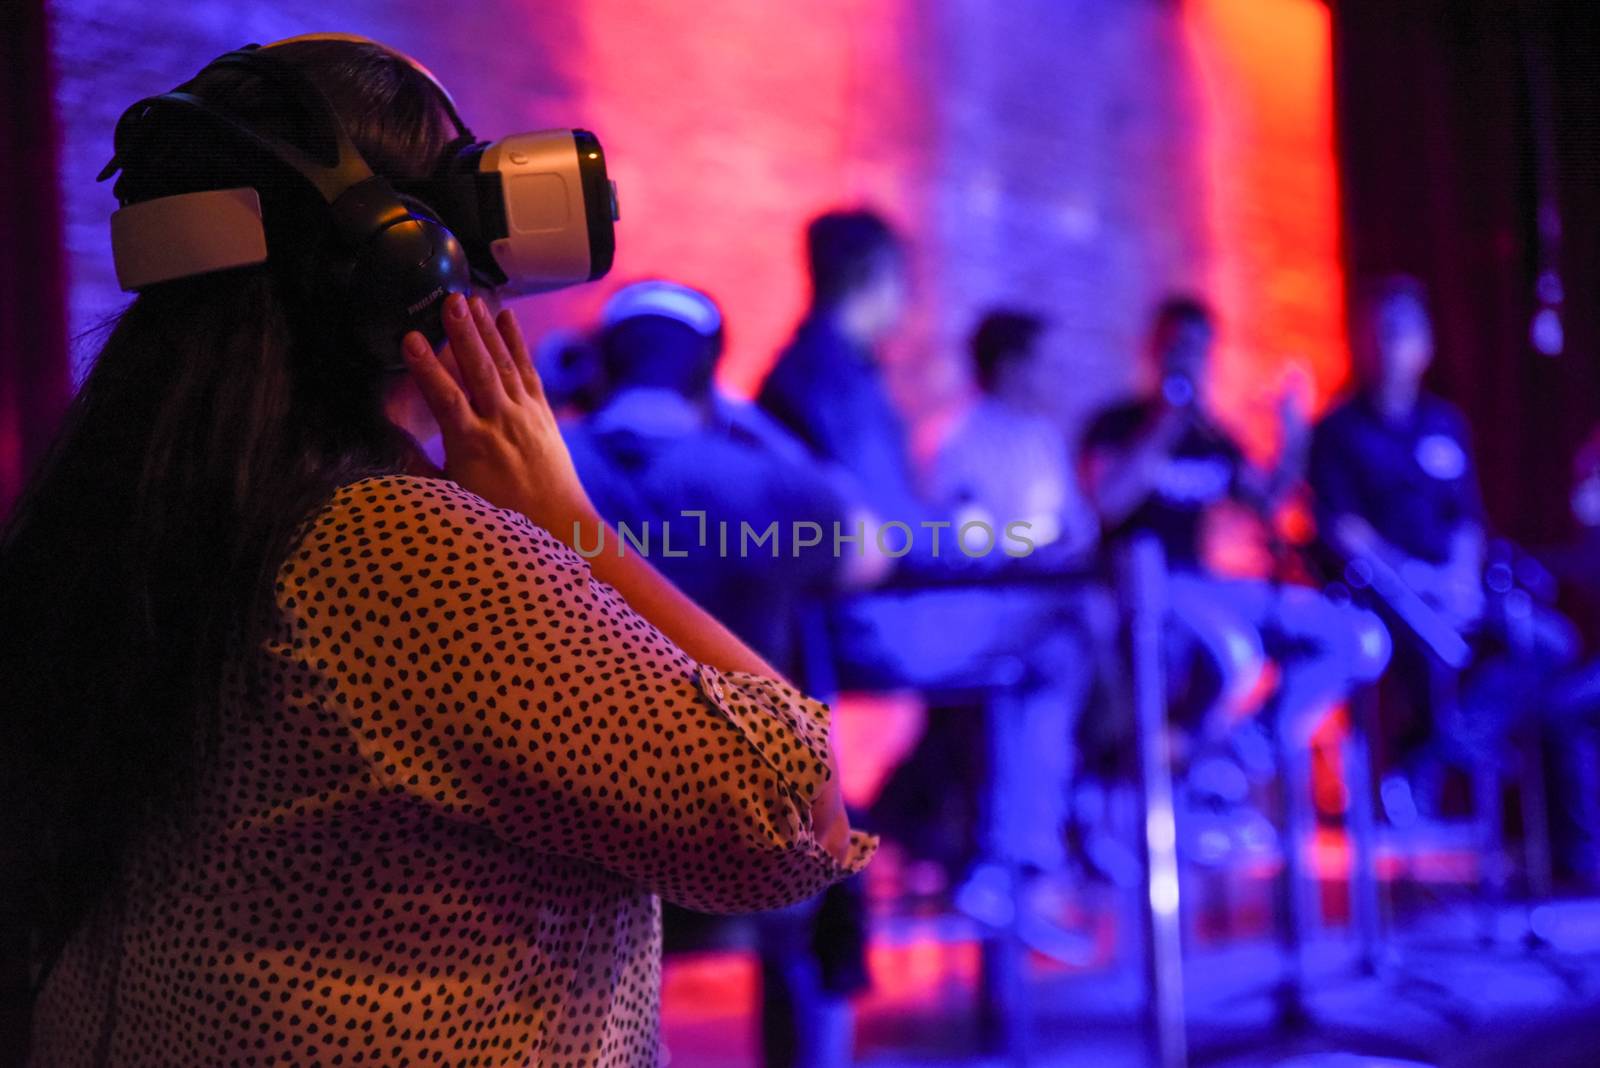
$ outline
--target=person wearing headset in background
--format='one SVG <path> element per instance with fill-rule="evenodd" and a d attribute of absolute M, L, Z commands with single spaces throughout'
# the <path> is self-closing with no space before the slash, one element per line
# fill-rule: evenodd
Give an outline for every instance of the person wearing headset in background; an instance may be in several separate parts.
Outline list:
<path fill-rule="evenodd" d="M 861 568 L 870 558 L 832 552 L 826 543 L 800 550 L 743 546 L 741 529 L 764 530 L 775 521 L 786 539 L 796 523 L 853 526 L 850 504 L 826 470 L 811 462 L 804 448 L 750 406 L 721 394 L 714 381 L 725 332 L 723 311 L 705 292 L 656 278 L 617 290 L 602 309 L 599 342 L 604 379 L 612 391 L 591 418 L 563 429 L 581 479 L 601 513 L 620 528 L 643 532 L 665 574 L 764 657 L 796 680 L 807 677 L 800 619 L 806 606 L 844 586 L 857 585 L 873 576 Z M 769 1068 L 816 1068 L 849 1063 L 853 1030 L 849 996 L 865 988 L 865 910 L 857 879 L 830 887 L 821 898 L 755 916 L 756 945 L 761 959 L 761 1061 Z M 667 938 L 695 924 L 694 917 L 668 913 Z"/>
<path fill-rule="evenodd" d="M 543 248 L 472 213 L 474 196 L 508 197 L 512 225 L 525 205 L 505 181 L 511 153 L 473 140 L 441 87 L 413 61 L 371 41 L 317 37 L 227 53 L 173 93 L 137 103 L 118 124 L 115 250 L 123 286 L 141 290 L 107 340 L 59 439 L 0 540 L 0 689 L 7 694 L 3 768 L 25 902 L 36 977 L 31 1063 L 45 1066 L 353 1062 L 653 1066 L 658 1063 L 659 897 L 709 911 L 760 910 L 805 898 L 865 865 L 874 843 L 848 828 L 828 739 L 828 713 L 633 554 L 580 558 L 565 541 L 600 520 L 575 474 L 514 319 L 467 290 L 525 291 L 598 276 L 609 263 L 609 195 L 597 141 L 570 131 L 526 136 L 528 166 L 563 172 L 575 228 Z M 447 462 L 434 468 L 417 442 L 441 433 Z"/>
<path fill-rule="evenodd" d="M 765 417 L 716 389 L 715 370 L 722 351 L 723 314 L 711 297 L 688 286 L 657 279 L 633 283 L 617 291 L 603 307 L 598 347 L 609 393 L 591 417 L 564 426 L 564 435 L 581 479 L 602 515 L 650 538 L 661 571 L 791 678 L 802 678 L 805 666 L 791 626 L 795 600 L 870 579 L 855 553 L 834 554 L 826 543 L 797 552 L 788 544 L 741 545 L 741 524 L 759 532 L 775 521 L 786 539 L 795 522 L 812 522 L 829 532 L 835 523 L 851 525 L 852 506 L 838 487 L 780 427 L 752 425 Z"/>

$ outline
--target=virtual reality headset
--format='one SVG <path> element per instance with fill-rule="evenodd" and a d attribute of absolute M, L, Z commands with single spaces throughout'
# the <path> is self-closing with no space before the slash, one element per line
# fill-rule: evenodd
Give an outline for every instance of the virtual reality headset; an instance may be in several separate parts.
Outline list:
<path fill-rule="evenodd" d="M 455 147 L 436 178 L 393 182 L 395 188 L 433 208 L 466 248 L 477 283 L 509 295 L 532 294 L 598 279 L 611 270 L 615 248 L 614 224 L 619 217 L 615 183 L 608 178 L 603 151 L 596 135 L 581 129 L 558 129 L 515 134 L 492 142 L 468 142 Z"/>
<path fill-rule="evenodd" d="M 328 202 L 352 255 L 378 261 L 380 281 L 398 258 L 403 279 L 396 318 L 437 316 L 437 304 L 449 293 L 477 287 L 517 295 L 548 291 L 600 278 L 611 268 L 615 248 L 616 194 L 598 138 L 583 129 L 559 129 L 515 134 L 492 141 L 478 141 L 458 116 L 453 99 L 433 75 L 413 59 L 365 38 L 320 33 L 242 49 L 213 62 L 246 66 L 283 80 L 286 88 L 326 116 L 340 145 L 340 158 L 331 167 L 283 141 L 251 128 L 189 90 L 195 83 L 133 105 L 118 124 L 117 155 L 100 175 L 103 181 L 123 166 L 144 128 L 177 111 L 202 116 L 251 142 L 305 177 Z M 435 85 L 459 133 L 434 175 L 424 179 L 389 181 L 372 175 L 315 86 L 270 53 L 280 45 L 313 40 L 341 40 L 384 48 L 413 67 Z M 120 288 L 132 292 L 163 282 L 264 263 L 268 257 L 260 194 L 249 186 L 184 193 L 126 204 L 111 216 L 112 248 Z M 368 256 L 359 246 L 377 242 L 381 253 Z"/>

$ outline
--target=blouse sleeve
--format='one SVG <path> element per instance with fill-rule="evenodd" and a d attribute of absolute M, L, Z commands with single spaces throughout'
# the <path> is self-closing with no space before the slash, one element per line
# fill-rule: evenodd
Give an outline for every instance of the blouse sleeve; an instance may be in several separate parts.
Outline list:
<path fill-rule="evenodd" d="M 686 907 L 717 913 L 765 909 L 803 899 L 866 865 L 877 841 L 857 833 L 842 865 L 816 841 L 810 805 L 828 776 L 828 710 L 780 681 L 716 670 L 692 660 L 590 571 L 584 559 L 518 513 L 500 510 L 448 481 L 393 476 L 343 488 L 310 525 L 279 575 L 278 605 L 295 629 L 291 656 L 314 671 L 381 783 L 529 849 L 592 861 Z"/>

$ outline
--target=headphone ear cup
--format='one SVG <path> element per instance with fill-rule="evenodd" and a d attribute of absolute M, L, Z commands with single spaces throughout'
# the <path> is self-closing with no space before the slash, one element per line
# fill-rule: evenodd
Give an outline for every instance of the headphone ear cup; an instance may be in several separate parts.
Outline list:
<path fill-rule="evenodd" d="M 471 275 L 467 253 L 450 230 L 430 215 L 414 212 L 373 233 L 351 256 L 345 270 L 347 303 L 356 329 L 379 359 L 398 364 L 400 340 L 408 331 L 419 330 L 435 347 L 443 343 L 442 306 L 449 293 L 470 293 Z"/>

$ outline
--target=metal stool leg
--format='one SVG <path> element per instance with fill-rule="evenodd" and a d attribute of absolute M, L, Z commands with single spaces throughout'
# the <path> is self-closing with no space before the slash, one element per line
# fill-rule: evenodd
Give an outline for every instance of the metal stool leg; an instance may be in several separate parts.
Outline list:
<path fill-rule="evenodd" d="M 1492 944 L 1496 939 L 1497 918 L 1505 897 L 1507 877 L 1507 859 L 1505 854 L 1501 788 L 1501 780 L 1497 769 L 1481 761 L 1471 772 L 1477 843 L 1480 859 L 1479 872 L 1480 905 L 1479 938 L 1485 944 Z"/>
<path fill-rule="evenodd" d="M 1276 733 L 1280 770 L 1284 827 L 1277 927 L 1284 969 L 1278 989 L 1277 1004 L 1280 1026 L 1293 1030 L 1303 1028 L 1310 1019 L 1305 1002 L 1304 946 L 1320 906 L 1319 889 L 1305 871 L 1304 852 L 1315 831 L 1315 814 L 1312 804 L 1312 760 L 1309 748 L 1289 740 L 1289 731 L 1281 727 Z"/>
<path fill-rule="evenodd" d="M 1147 1031 L 1153 1043 L 1153 1061 L 1160 1068 L 1184 1068 L 1187 1058 L 1179 884 L 1171 762 L 1168 750 L 1162 644 L 1162 632 L 1165 622 L 1165 563 L 1159 543 L 1145 536 L 1128 547 L 1124 581 L 1130 600 L 1131 655 L 1141 786 L 1144 864 L 1145 968 L 1148 986 Z"/>
<path fill-rule="evenodd" d="M 1348 806 L 1348 835 L 1350 847 L 1349 889 L 1351 917 L 1360 949 L 1360 971 L 1369 975 L 1376 974 L 1383 936 L 1384 921 L 1377 865 L 1377 832 L 1372 773 L 1377 694 L 1376 687 L 1368 687 L 1352 696 L 1349 706 L 1350 729 L 1346 739 L 1344 766 L 1349 793 Z"/>
<path fill-rule="evenodd" d="M 983 835 L 988 862 L 1004 869 L 1011 901 L 1009 920 L 983 938 L 980 950 L 980 1033 L 984 1048 L 1019 1066 L 1028 1063 L 1030 1012 L 1026 976 L 1027 951 L 1020 938 L 1022 874 L 1016 853 L 1014 831 L 1020 799 L 1014 795 L 1022 781 L 1017 764 L 1028 757 L 1020 735 L 1022 724 L 1016 684 L 992 690 L 985 709 L 989 770 Z"/>

